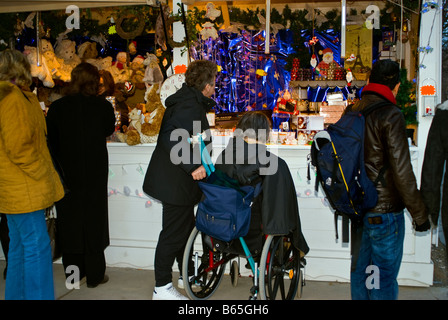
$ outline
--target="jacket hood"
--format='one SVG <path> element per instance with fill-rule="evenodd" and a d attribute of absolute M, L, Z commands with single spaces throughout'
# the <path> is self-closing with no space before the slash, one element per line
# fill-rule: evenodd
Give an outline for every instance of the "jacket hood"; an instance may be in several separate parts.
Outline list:
<path fill-rule="evenodd" d="M 0 101 L 2 101 L 5 97 L 11 93 L 14 87 L 15 86 L 11 83 L 7 81 L 0 81 Z"/>
<path fill-rule="evenodd" d="M 168 97 L 165 102 L 166 108 L 169 108 L 179 103 L 184 103 L 189 100 L 193 99 L 199 103 L 199 104 L 203 105 L 206 111 L 207 112 L 213 108 L 217 104 L 214 100 L 206 97 L 199 91 L 193 87 L 187 86 L 185 82 L 181 88 L 174 94 Z"/>

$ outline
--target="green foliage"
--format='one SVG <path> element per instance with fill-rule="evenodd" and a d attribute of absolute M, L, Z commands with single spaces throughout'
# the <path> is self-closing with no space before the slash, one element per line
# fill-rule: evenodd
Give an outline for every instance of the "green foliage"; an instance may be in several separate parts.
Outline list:
<path fill-rule="evenodd" d="M 407 79 L 407 69 L 400 69 L 400 80 L 401 84 L 398 92 L 396 98 L 397 104 L 400 108 L 405 118 L 407 124 L 418 124 L 417 117 L 417 107 L 415 101 L 415 86 L 412 82 Z"/>

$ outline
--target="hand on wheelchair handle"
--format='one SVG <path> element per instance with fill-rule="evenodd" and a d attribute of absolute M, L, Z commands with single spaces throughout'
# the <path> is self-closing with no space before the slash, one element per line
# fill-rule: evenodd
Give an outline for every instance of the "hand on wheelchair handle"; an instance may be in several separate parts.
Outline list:
<path fill-rule="evenodd" d="M 203 165 L 201 165 L 201 166 L 194 170 L 191 174 L 194 180 L 201 180 L 207 177 L 206 171 Z"/>

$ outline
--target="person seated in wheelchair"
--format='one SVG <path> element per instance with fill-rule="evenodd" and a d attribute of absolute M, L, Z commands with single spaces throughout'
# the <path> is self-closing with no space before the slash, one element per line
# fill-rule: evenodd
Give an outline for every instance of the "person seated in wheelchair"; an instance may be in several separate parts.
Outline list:
<path fill-rule="evenodd" d="M 233 136 L 224 150 L 217 158 L 215 168 L 225 173 L 230 177 L 238 181 L 240 185 L 251 185 L 255 187 L 260 181 L 262 185 L 262 190 L 260 194 L 253 202 L 251 209 L 251 222 L 249 232 L 244 238 L 250 250 L 254 257 L 260 254 L 263 246 L 264 235 L 291 235 L 293 245 L 301 251 L 301 257 L 305 256 L 310 250 L 302 233 L 296 192 L 291 173 L 287 164 L 283 159 L 268 151 L 266 144 L 270 129 L 270 121 L 264 113 L 258 111 L 246 112 L 238 123 Z M 228 245 L 230 250 L 242 251 L 240 241 L 234 241 Z"/>

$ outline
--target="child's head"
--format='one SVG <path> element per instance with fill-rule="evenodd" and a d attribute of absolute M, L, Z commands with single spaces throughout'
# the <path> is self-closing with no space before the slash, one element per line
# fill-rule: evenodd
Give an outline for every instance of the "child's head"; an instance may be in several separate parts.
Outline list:
<path fill-rule="evenodd" d="M 240 135 L 243 139 L 248 140 L 246 139 L 254 140 L 260 143 L 266 143 L 269 136 L 270 128 L 270 122 L 268 117 L 262 112 L 255 111 L 245 113 L 238 123 L 236 127 L 235 135 Z"/>

